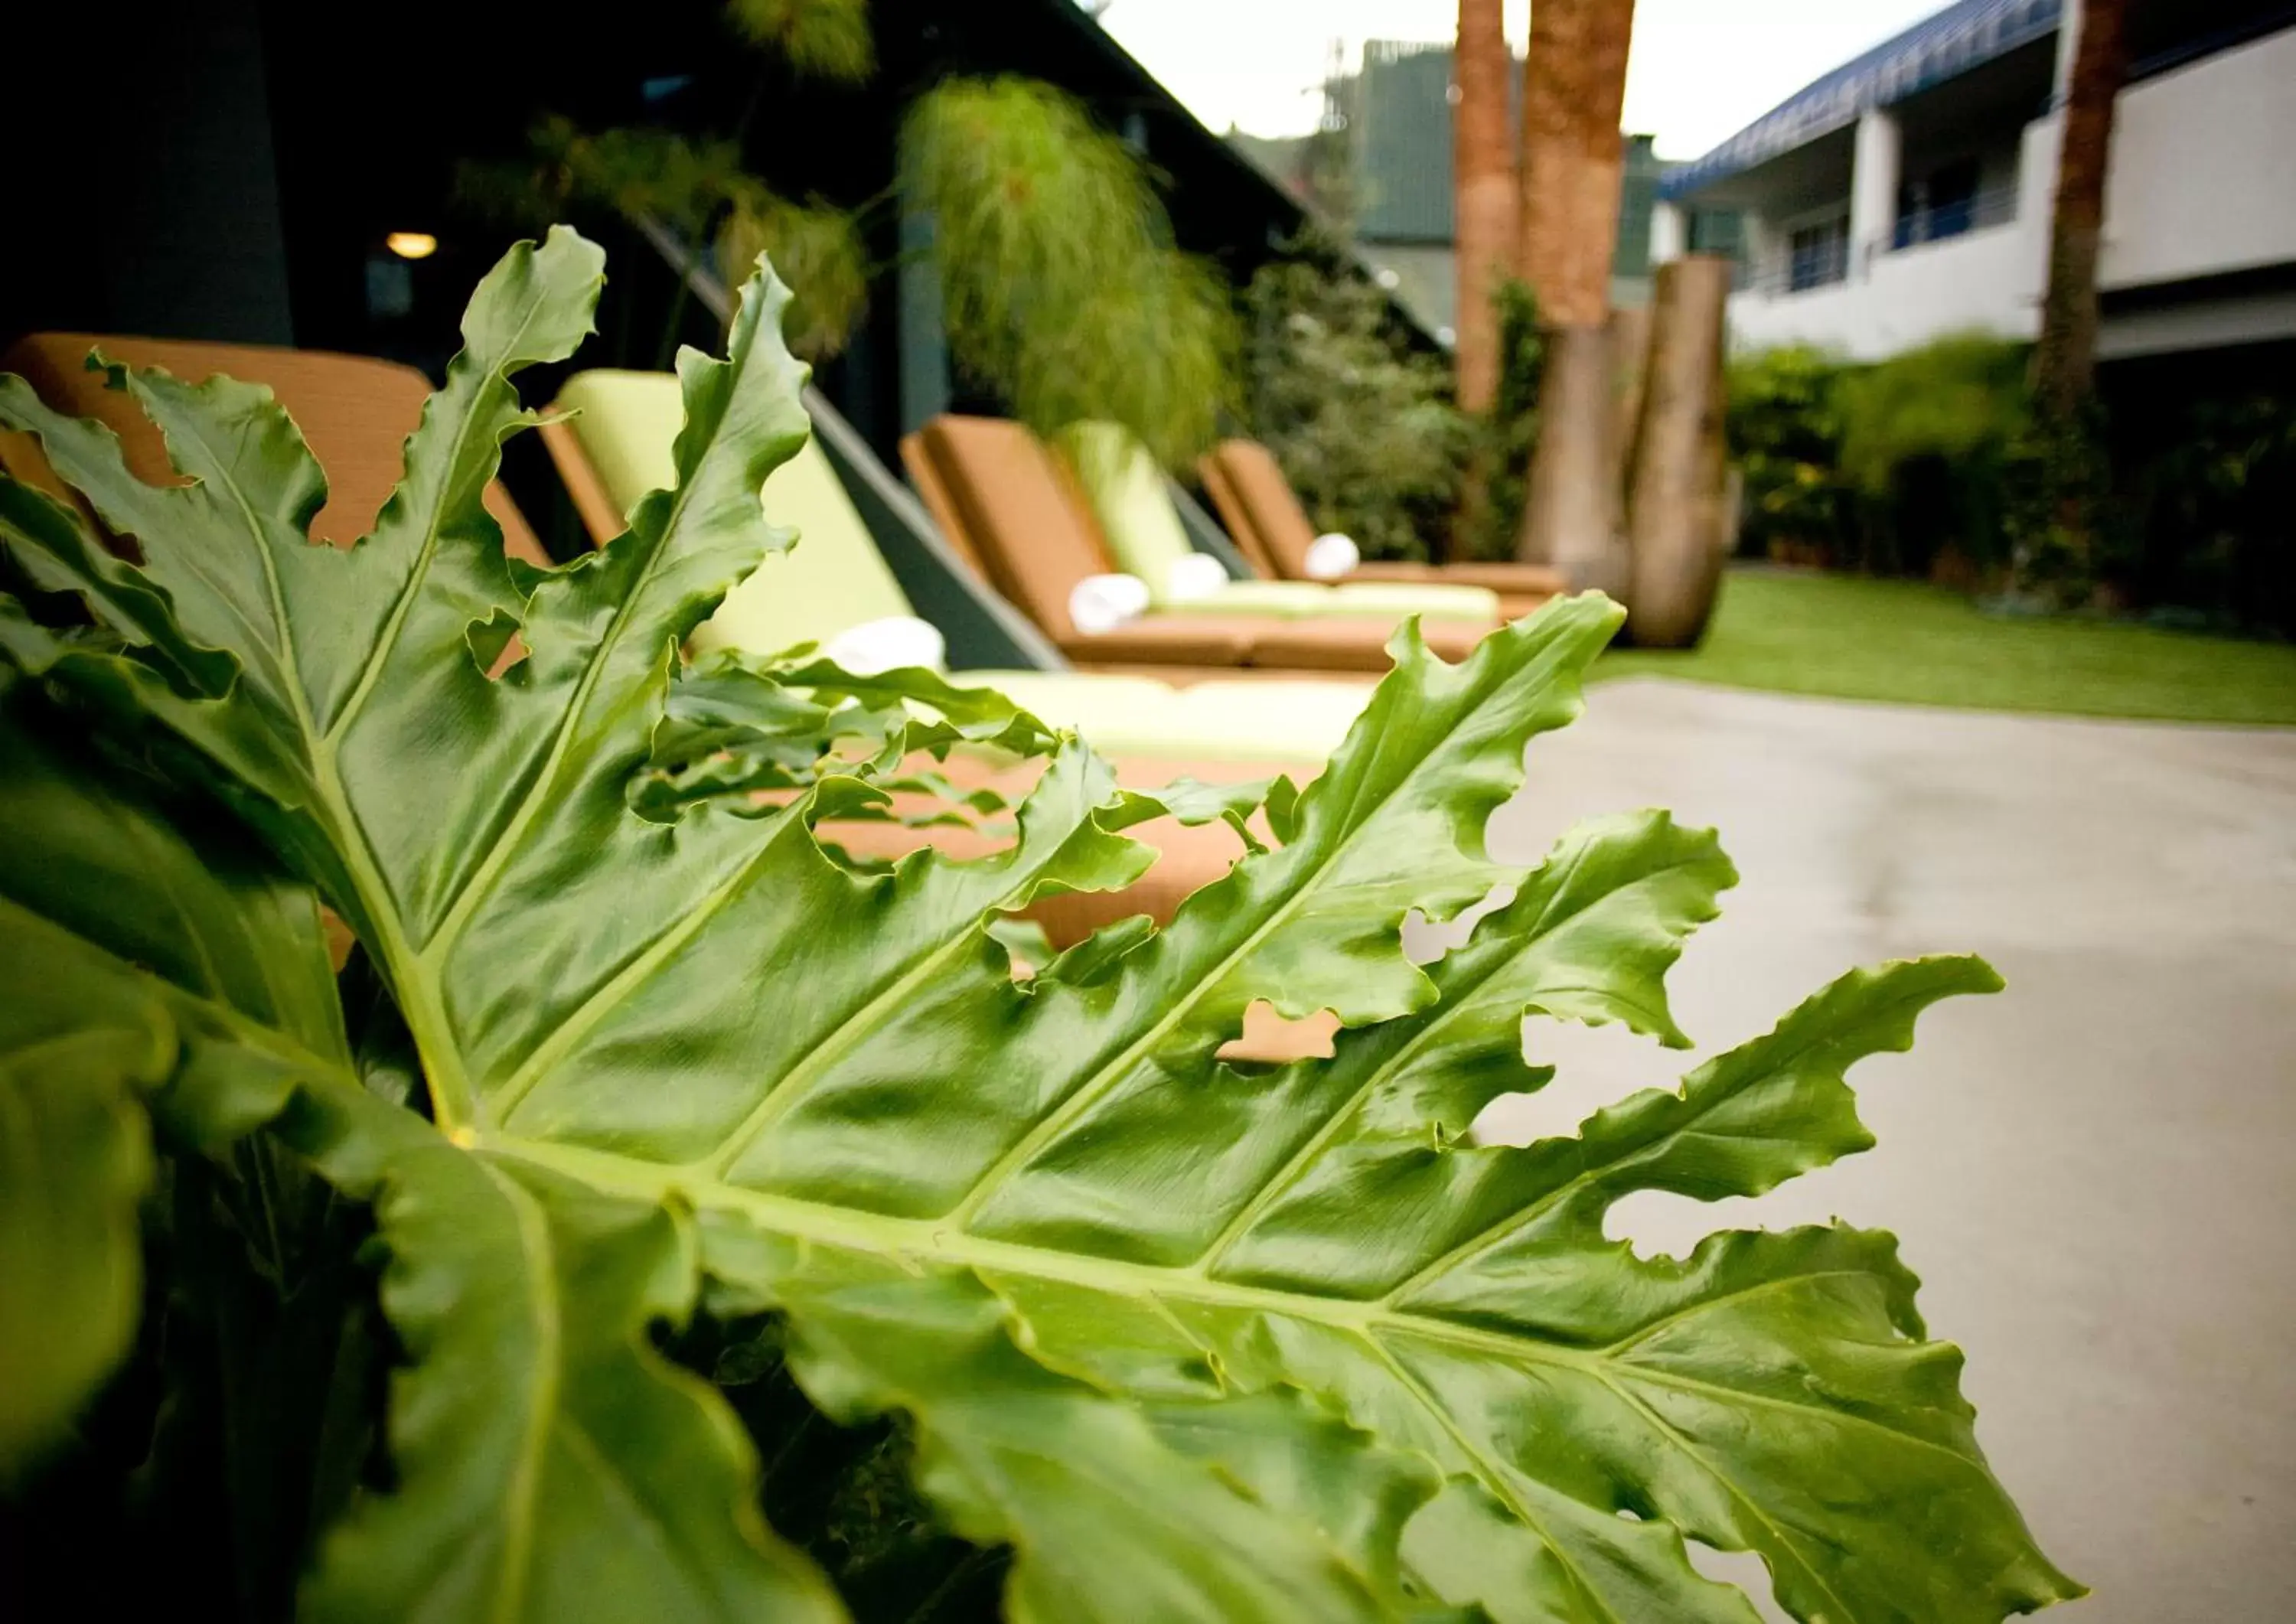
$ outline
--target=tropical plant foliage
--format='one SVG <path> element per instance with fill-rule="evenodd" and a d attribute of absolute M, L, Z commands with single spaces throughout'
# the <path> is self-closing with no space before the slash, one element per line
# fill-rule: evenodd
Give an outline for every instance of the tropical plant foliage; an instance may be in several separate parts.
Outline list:
<path fill-rule="evenodd" d="M 815 196 L 800 201 L 783 196 L 749 171 L 737 140 L 696 138 L 661 128 L 617 127 L 587 132 L 568 119 L 547 115 L 527 131 L 525 156 L 516 160 L 466 162 L 457 170 L 457 193 L 468 207 L 535 231 L 579 208 L 602 209 L 627 219 L 660 223 L 691 241 L 712 242 L 718 265 L 734 281 L 763 253 L 769 253 L 804 291 L 789 304 L 786 339 L 797 354 L 818 360 L 841 351 L 866 312 L 873 267 L 857 217 Z"/>
<path fill-rule="evenodd" d="M 1926 573 L 1936 568 L 1997 574 L 2009 563 L 2008 519 L 2030 452 L 2024 346 L 1981 334 L 1951 334 L 1871 365 L 1847 363 L 1807 348 L 1789 347 L 1745 357 L 1732 365 L 1728 428 L 1733 450 L 1745 471 L 1750 507 L 1749 542 L 1792 556 L 1888 573 Z"/>
<path fill-rule="evenodd" d="M 1471 417 L 1474 442 L 1455 547 L 1459 554 L 1471 559 L 1507 560 L 1513 557 L 1528 496 L 1528 472 L 1539 426 L 1538 403 L 1545 346 L 1536 295 L 1527 283 L 1510 276 L 1493 289 L 1500 347 L 1498 388 L 1489 411 Z"/>
<path fill-rule="evenodd" d="M 2133 480 L 2143 542 L 2134 583 L 2144 602 L 2190 605 L 2218 623 L 2296 636 L 2296 396 L 2284 387 L 2251 385 L 2192 399 L 2159 401 L 2157 425 L 2144 422 L 2135 402 L 2126 403 L 2117 416 Z"/>
<path fill-rule="evenodd" d="M 1622 1024 L 1680 1047 L 1661 978 L 1734 874 L 1712 838 L 1652 812 L 1593 821 L 1527 872 L 1484 852 L 1485 816 L 1520 783 L 1525 742 L 1576 715 L 1578 677 L 1620 619 L 1602 599 L 1568 599 L 1447 666 L 1407 633 L 1361 725 L 1319 779 L 1266 795 L 1273 838 L 1157 930 L 1119 923 L 1018 978 L 995 924 L 1046 891 L 1121 887 L 1150 861 L 1125 824 L 1206 797 L 1122 792 L 1085 744 L 919 671 L 864 680 L 806 660 L 683 665 L 685 636 L 786 534 L 762 523 L 757 489 L 808 431 L 770 274 L 748 285 L 723 360 L 685 354 L 676 488 L 649 496 L 611 546 L 546 573 L 506 560 L 480 496 L 523 412 L 512 375 L 569 356 L 588 327 L 603 257 L 567 231 L 514 250 L 484 283 L 374 533 L 348 551 L 308 543 L 324 476 L 264 390 L 115 372 L 167 436 L 184 483 L 140 484 L 112 439 L 0 379 L 0 423 L 28 431 L 140 564 L 108 554 L 81 515 L 20 483 L 0 482 L 0 531 L 41 612 L 7 605 L 0 1003 L 0 1464 L 12 1483 L 165 1537 L 227 1509 L 220 1565 L 245 1617 L 287 1607 L 320 1620 L 1008 1618 L 1033 1620 L 1752 1619 L 1746 1599 L 1691 1568 L 1684 1538 L 1759 1553 L 1800 1618 L 1989 1620 L 2075 1592 L 2038 1553 L 1976 1448 L 1954 1348 L 1927 1341 L 1890 1236 L 1839 1226 L 1713 1234 L 1687 1259 L 1644 1259 L 1603 1233 L 1610 1206 L 1636 1191 L 1750 1195 L 1870 1144 L 1842 1078 L 1941 997 L 1997 985 L 1976 959 L 1903 962 L 1842 977 L 1755 1039 L 1527 1150 L 1479 1145 L 1470 1126 L 1490 1098 L 1548 1080 L 1521 1059 L 1524 1017 Z M 1046 759 L 1009 850 L 975 862 L 849 863 L 824 832 L 909 780 L 918 750 L 988 741 Z M 1255 999 L 1344 1023 L 1331 1057 L 1249 1069 L 1217 1054 Z M 1432 966 L 1401 953 L 1405 914 L 1448 917 L 1505 883 L 1515 895 Z M 321 903 L 357 939 L 348 966 L 331 975 Z M 90 1495 L 88 1471 L 116 1455 L 135 1489 Z"/>
<path fill-rule="evenodd" d="M 1400 337 L 1388 297 L 1334 244 L 1311 235 L 1286 244 L 1287 256 L 1260 268 L 1248 290 L 1250 410 L 1253 433 L 1273 450 L 1318 529 L 1348 534 L 1374 559 L 1426 559 L 1431 539 L 1448 531 L 1470 459 L 1480 443 L 1476 425 L 1454 405 L 1450 367 L 1436 355 L 1416 352 Z"/>
<path fill-rule="evenodd" d="M 741 132 L 717 139 L 656 127 L 586 131 L 564 118 L 544 118 L 529 133 L 524 159 L 463 165 L 457 187 L 467 203 L 535 231 L 580 206 L 668 226 L 690 241 L 709 242 L 729 283 L 767 252 L 797 288 L 787 337 L 799 355 L 818 359 L 840 352 L 866 314 L 872 283 L 893 265 L 891 249 L 873 258 L 871 235 L 883 240 L 886 206 L 899 203 L 930 226 L 930 242 L 901 242 L 902 254 L 929 253 L 941 293 L 944 335 L 957 368 L 1047 436 L 1084 417 L 1124 422 L 1168 465 L 1183 468 L 1212 441 L 1223 414 L 1234 410 L 1241 336 L 1233 291 L 1212 263 L 1180 250 L 1153 179 L 1127 144 L 1099 126 L 1078 100 L 1042 82 L 1008 75 L 992 79 L 947 78 L 921 89 L 903 114 L 897 175 L 887 192 L 848 210 L 816 194 L 796 199 L 758 176 L 746 159 Z M 876 67 L 866 0 L 727 0 L 726 17 L 738 37 L 799 76 L 851 85 L 869 80 Z"/>
<path fill-rule="evenodd" d="M 1177 250 L 1163 205 L 1134 153 L 1067 94 L 1038 82 L 1010 76 L 942 82 L 909 108 L 901 136 L 903 193 L 931 217 L 946 331 L 957 365 L 1004 393 L 1018 415 L 1047 435 L 1084 417 L 1126 422 L 1168 466 L 1185 466 L 1214 439 L 1222 414 L 1233 408 L 1239 334 L 1231 291 L 1210 263 Z"/>

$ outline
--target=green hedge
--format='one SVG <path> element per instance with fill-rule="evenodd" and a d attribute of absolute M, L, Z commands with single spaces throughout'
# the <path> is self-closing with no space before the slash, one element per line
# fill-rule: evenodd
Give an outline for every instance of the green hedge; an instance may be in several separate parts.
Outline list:
<path fill-rule="evenodd" d="M 2037 488 L 2046 455 L 2032 429 L 2025 383 L 2027 347 L 1982 334 L 1949 335 L 1878 364 L 1857 365 L 1808 347 L 1782 347 L 1742 357 L 1731 365 L 1728 437 L 1733 455 L 1745 473 L 1747 500 L 1742 553 L 1882 575 L 1923 577 L 1987 591 L 2006 585 L 2013 517 Z M 2296 632 L 2296 393 L 2267 384 L 2227 385 L 2202 372 L 2165 397 L 2149 380 L 2113 402 L 2114 373 L 2103 381 L 2112 416 L 2103 439 L 2110 490 L 2095 564 L 2111 598 L 2172 619 L 2285 635 Z"/>

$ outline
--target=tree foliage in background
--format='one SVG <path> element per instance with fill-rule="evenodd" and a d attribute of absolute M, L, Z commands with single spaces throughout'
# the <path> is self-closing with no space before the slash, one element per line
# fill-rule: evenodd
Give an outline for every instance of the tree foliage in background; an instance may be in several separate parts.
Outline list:
<path fill-rule="evenodd" d="M 2172 413 L 2152 444 L 2129 445 L 2125 459 L 2134 474 L 2126 484 L 2136 511 L 2137 550 L 2130 586 L 2143 603 L 2186 606 L 2202 624 L 2296 637 L 2296 397 L 2284 390 L 2254 387 L 2198 399 Z"/>
<path fill-rule="evenodd" d="M 1447 533 L 1477 437 L 1475 426 L 1453 406 L 1451 371 L 1442 359 L 1412 350 L 1397 333 L 1388 296 L 1328 244 L 1311 239 L 1286 244 L 1287 257 L 1260 268 L 1248 290 L 1250 420 L 1253 433 L 1275 453 L 1315 524 L 1352 536 L 1368 559 L 1422 560 L 1431 556 L 1430 538 Z"/>
<path fill-rule="evenodd" d="M 1957 585 L 1991 590 L 2025 586 L 2014 566 L 2047 545 L 2069 488 L 2091 509 L 2081 553 L 2085 604 L 2098 595 L 2168 622 L 2288 636 L 2296 625 L 2296 401 L 2269 386 L 2228 387 L 2217 375 L 2135 382 L 2118 409 L 2127 422 L 2108 437 L 2101 420 L 2063 435 L 2031 406 L 2024 346 L 1978 334 L 1943 338 L 1879 364 L 1856 365 L 1813 349 L 1789 346 L 1741 356 L 1730 366 L 1729 444 L 1747 481 L 1746 551 L 1782 560 L 1891 574 L 1938 574 Z"/>
<path fill-rule="evenodd" d="M 1981 334 L 1948 335 L 1874 365 L 1849 365 L 1808 348 L 1784 348 L 1742 357 L 1731 365 L 1728 428 L 1731 450 L 1746 472 L 1749 545 L 1792 559 L 1891 574 L 1955 573 L 1997 578 L 2008 562 L 2011 516 L 2025 478 L 2030 420 L 2024 374 L 2026 347 Z"/>
<path fill-rule="evenodd" d="M 1538 437 L 1544 361 L 1543 329 L 1535 292 L 1521 280 L 1508 277 L 1493 288 L 1499 353 L 1496 390 L 1491 409 L 1471 418 L 1474 444 L 1464 475 L 1471 488 L 1461 505 L 1461 525 L 1455 537 L 1455 554 L 1470 560 L 1500 561 L 1511 558 L 1521 529 L 1531 453 Z"/>
<path fill-rule="evenodd" d="M 787 198 L 749 170 L 739 135 L 719 140 L 651 127 L 584 131 L 564 119 L 545 119 L 530 132 L 525 161 L 465 163 L 458 185 L 466 201 L 535 230 L 579 204 L 666 224 L 688 240 L 711 242 L 726 282 L 736 282 L 760 252 L 769 253 L 799 291 L 787 337 L 800 354 L 816 359 L 838 353 L 865 314 L 872 281 L 887 268 L 866 251 L 866 216 L 897 198 L 930 216 L 947 337 L 955 363 L 1044 434 L 1086 416 L 1124 422 L 1168 465 L 1182 468 L 1211 442 L 1222 414 L 1235 408 L 1241 336 L 1233 291 L 1212 264 L 1180 251 L 1152 178 L 1124 143 L 1096 125 L 1082 103 L 1047 84 L 1009 77 L 949 79 L 926 88 L 906 111 L 895 193 L 849 212 L 819 197 Z M 865 0 L 728 0 L 726 14 L 734 32 L 801 74 L 841 83 L 865 82 L 876 66 Z"/>
<path fill-rule="evenodd" d="M 801 75 L 833 82 L 859 85 L 871 78 L 876 67 L 873 37 L 868 14 L 869 0 L 726 0 L 726 15 L 742 37 L 785 62 Z"/>
<path fill-rule="evenodd" d="M 1759 1553 L 1794 1616 L 1986 1622 L 2079 1593 L 2039 1553 L 1977 1447 L 1956 1349 L 1929 1341 L 1892 1236 L 1840 1225 L 1711 1234 L 1687 1258 L 1644 1258 L 1603 1233 L 1612 1206 L 1646 1192 L 1744 1198 L 1872 1145 L 1844 1073 L 1909 1041 L 1923 1010 L 1999 984 L 1974 958 L 1901 961 L 1839 978 L 1761 1035 L 1527 1149 L 1480 1144 L 1471 1126 L 1492 1098 L 1550 1080 L 1522 1056 L 1526 1019 L 1608 1023 L 1684 1048 L 1662 980 L 1734 875 L 1712 835 L 1646 811 L 1584 824 L 1534 868 L 1494 861 L 1481 833 L 1621 617 L 1599 597 L 1562 600 L 1447 665 L 1406 630 L 1363 719 L 1314 783 L 1249 786 L 1221 809 L 1271 833 L 1160 928 L 1126 919 L 1018 976 L 1000 927 L 1042 893 L 1128 886 L 1152 860 L 1126 826 L 1203 799 L 1126 790 L 1081 742 L 922 669 L 857 677 L 823 661 L 681 658 L 687 636 L 791 533 L 766 525 L 757 493 L 808 430 L 770 274 L 747 285 L 721 360 L 686 355 L 674 488 L 645 497 L 616 542 L 554 570 L 508 561 L 482 496 L 525 413 L 512 374 L 567 359 L 591 325 L 603 256 L 561 230 L 513 250 L 481 287 L 374 532 L 348 550 L 309 542 L 324 476 L 266 390 L 120 371 L 188 480 L 143 485 L 110 435 L 0 378 L 0 426 L 27 431 L 140 562 L 114 556 L 76 510 L 0 478 L 0 541 L 42 595 L 0 614 L 0 1480 L 26 1510 L 13 1552 L 56 1586 L 62 1612 L 470 1623 L 1006 1619 L 1078 1624 L 1656 1618 L 1752 1624 L 1746 1596 L 1692 1567 L 1685 1540 Z M 852 862 L 832 829 L 881 809 L 922 750 L 989 746 L 1044 760 L 1007 849 L 973 861 Z M 1218 1054 L 1255 1001 L 1341 1022 L 1330 1056 L 1241 1068 Z M 1434 964 L 1404 955 L 1405 917 L 1453 918 L 1503 886 L 1513 896 Z M 331 971 L 323 901 L 357 940 L 340 977 Z"/>
<path fill-rule="evenodd" d="M 1086 416 L 1114 419 L 1131 427 L 1165 464 L 1181 468 L 1212 441 L 1222 414 L 1233 409 L 1240 336 L 1232 297 L 1215 268 L 1176 247 L 1168 215 L 1136 156 L 1070 95 L 1042 83 L 1007 77 L 947 81 L 918 99 L 904 119 L 900 185 L 913 204 L 931 215 L 946 333 L 957 365 L 1002 390 L 1022 420 L 1047 434 Z"/>
<path fill-rule="evenodd" d="M 1784 346 L 1742 355 L 1730 362 L 1726 430 L 1731 457 L 1742 472 L 1747 497 L 1742 547 L 1759 554 L 1832 562 L 1848 531 L 1849 495 L 1841 465 L 1842 430 L 1837 399 L 1845 365 L 1824 352 L 1807 347 Z"/>
<path fill-rule="evenodd" d="M 872 267 L 857 217 L 815 196 L 801 203 L 782 197 L 747 170 L 738 141 L 700 139 L 664 129 L 624 127 L 587 133 L 563 118 L 540 119 L 527 135 L 528 155 L 521 161 L 464 163 L 457 173 L 457 192 L 466 204 L 496 217 L 536 230 L 584 205 L 628 218 L 656 220 L 690 241 L 709 242 L 728 283 L 737 282 L 760 253 L 770 253 L 800 290 L 789 308 L 787 340 L 800 355 L 816 360 L 838 354 L 866 311 Z"/>
<path fill-rule="evenodd" d="M 1882 573 L 1923 573 L 1950 552 L 1947 567 L 1996 574 L 2010 562 L 2006 538 L 2020 460 L 2032 419 L 2025 375 L 2029 346 L 1980 333 L 1948 334 L 1872 366 L 1850 370 L 1840 381 L 1837 406 L 1841 429 L 1841 472 L 1862 506 L 1863 567 Z"/>

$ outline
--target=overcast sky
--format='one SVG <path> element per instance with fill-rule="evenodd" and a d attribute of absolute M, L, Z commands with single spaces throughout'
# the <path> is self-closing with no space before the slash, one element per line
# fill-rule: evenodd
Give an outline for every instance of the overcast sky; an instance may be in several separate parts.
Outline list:
<path fill-rule="evenodd" d="M 1625 128 L 1658 135 L 1658 152 L 1672 159 L 1696 158 L 1818 76 L 1942 7 L 1947 0 L 1638 0 L 1627 89 Z M 1456 0 L 1111 0 L 1101 17 L 1107 29 L 1215 131 L 1234 126 L 1261 135 L 1299 134 L 1312 127 L 1321 110 L 1320 85 L 1334 37 L 1345 40 L 1351 63 L 1365 37 L 1448 41 L 1456 32 Z M 1528 32 L 1529 0 L 1508 0 L 1509 33 L 1519 44 Z"/>

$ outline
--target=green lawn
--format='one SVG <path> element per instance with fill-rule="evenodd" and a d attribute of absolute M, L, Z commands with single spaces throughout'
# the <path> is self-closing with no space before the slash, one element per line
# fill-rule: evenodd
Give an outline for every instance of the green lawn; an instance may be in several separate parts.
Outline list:
<path fill-rule="evenodd" d="M 1595 676 L 1660 675 L 1731 686 L 1852 699 L 1988 709 L 2245 724 L 2296 724 L 2296 646 L 2205 636 L 2103 621 L 2009 617 L 1985 613 L 1958 594 L 1924 585 L 1751 567 L 1733 570 L 1726 579 L 1715 622 L 1702 647 L 1685 652 L 1623 650 L 1603 658 Z"/>

